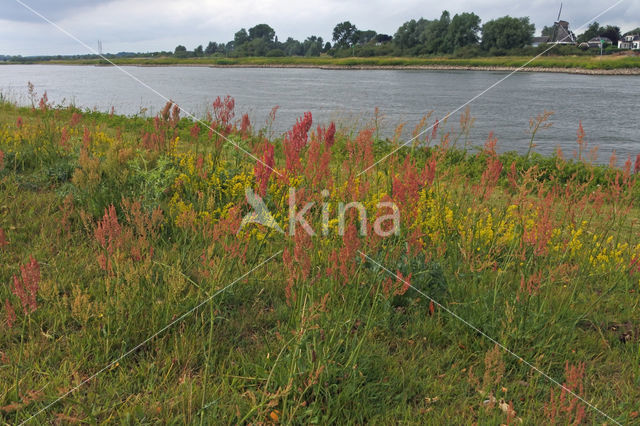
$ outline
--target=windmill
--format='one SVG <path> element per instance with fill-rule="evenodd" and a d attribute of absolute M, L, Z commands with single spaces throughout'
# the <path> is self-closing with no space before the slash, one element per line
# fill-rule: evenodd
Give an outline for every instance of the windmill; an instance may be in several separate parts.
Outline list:
<path fill-rule="evenodd" d="M 561 20 L 561 15 L 563 4 L 561 3 L 557 18 L 558 19 L 554 22 L 553 33 L 551 38 L 551 42 L 558 44 L 574 44 L 575 40 L 575 36 L 573 34 L 569 29 L 569 22 Z"/>
<path fill-rule="evenodd" d="M 561 1 L 560 7 L 556 21 L 554 22 L 553 33 L 551 39 L 551 41 L 556 41 L 556 32 L 559 25 L 562 9 L 563 5 Z"/>

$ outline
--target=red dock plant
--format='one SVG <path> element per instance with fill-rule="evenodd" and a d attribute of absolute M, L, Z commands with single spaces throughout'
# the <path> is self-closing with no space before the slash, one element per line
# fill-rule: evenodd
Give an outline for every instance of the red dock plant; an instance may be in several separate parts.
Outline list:
<path fill-rule="evenodd" d="M 398 295 L 403 296 L 411 286 L 411 272 L 408 276 L 404 276 L 401 271 L 397 271 L 395 280 L 389 276 L 383 283 L 382 288 L 383 294 L 387 297 Z"/>
<path fill-rule="evenodd" d="M 294 287 L 295 283 L 309 285 L 313 284 L 314 279 L 309 280 L 312 266 L 310 254 L 312 246 L 311 236 L 305 232 L 297 232 L 294 237 L 293 256 L 289 248 L 285 248 L 283 252 L 283 263 L 285 267 L 287 279 L 285 289 L 285 295 L 286 301 L 289 306 L 296 300 L 296 293 Z"/>
<path fill-rule="evenodd" d="M 234 111 L 235 107 L 235 99 L 228 95 L 223 100 L 218 96 L 213 103 L 214 120 L 211 127 L 217 128 L 224 136 L 230 133 L 232 129 L 231 121 L 236 113 Z"/>
<path fill-rule="evenodd" d="M 261 197 L 265 197 L 268 184 L 268 181 L 273 171 L 273 168 L 275 164 L 274 155 L 274 146 L 266 140 L 263 145 L 263 152 L 261 161 L 258 161 L 254 167 L 254 173 L 258 187 L 258 193 Z"/>
<path fill-rule="evenodd" d="M 250 135 L 251 131 L 251 125 L 249 117 L 247 113 L 246 113 L 242 115 L 240 131 L 241 136 L 243 140 L 247 138 Z"/>
<path fill-rule="evenodd" d="M 200 133 L 200 125 L 199 127 L 198 123 L 194 123 L 190 131 L 190 134 L 192 138 L 195 142 L 198 138 Z"/>
<path fill-rule="evenodd" d="M 585 389 L 583 383 L 586 364 L 582 363 L 572 367 L 567 361 L 565 365 L 565 383 L 563 383 L 560 395 L 555 394 L 552 387 L 549 404 L 545 405 L 545 412 L 548 418 L 550 424 L 566 424 L 577 425 L 582 424 L 586 417 L 585 406 L 573 394 L 581 395 Z"/>
<path fill-rule="evenodd" d="M 300 168 L 300 153 L 307 143 L 308 137 L 308 133 L 312 124 L 312 117 L 311 112 L 305 112 L 302 118 L 297 119 L 295 124 L 290 131 L 288 131 L 283 140 L 283 147 L 285 155 L 286 169 L 289 176 L 295 176 Z"/>
<path fill-rule="evenodd" d="M 16 320 L 16 315 L 14 310 L 11 304 L 8 299 L 5 299 L 5 304 L 4 308 L 5 312 L 5 318 L 7 325 L 8 328 L 12 328 Z"/>
<path fill-rule="evenodd" d="M 331 186 L 331 175 L 329 167 L 331 160 L 331 152 L 330 145 L 323 141 L 323 137 L 327 136 L 322 128 L 318 126 L 318 135 L 312 136 L 307 153 L 305 172 L 308 181 L 312 183 L 313 187 L 318 188 L 322 187 L 326 188 Z"/>
<path fill-rule="evenodd" d="M 0 170 L 1 172 L 4 168 L 4 153 L 1 149 L 0 151 Z"/>
<path fill-rule="evenodd" d="M 37 303 L 36 298 L 41 277 L 39 264 L 33 256 L 30 256 L 30 259 L 28 263 L 20 267 L 21 272 L 20 277 L 13 275 L 13 287 L 12 292 L 20 299 L 25 315 L 32 313 L 37 309 Z"/>
<path fill-rule="evenodd" d="M 0 229 L 0 249 L 1 249 L 7 246 L 9 243 L 6 238 L 5 232 L 1 227 Z"/>
<path fill-rule="evenodd" d="M 360 240 L 358 237 L 358 231 L 356 225 L 351 221 L 347 226 L 346 230 L 343 235 L 343 245 L 340 249 L 336 248 L 329 256 L 329 266 L 327 269 L 327 275 L 343 279 L 343 285 L 346 285 L 353 278 L 357 268 L 357 253 L 361 246 Z"/>
<path fill-rule="evenodd" d="M 106 271 L 111 271 L 112 269 L 110 258 L 120 246 L 120 235 L 122 231 L 122 228 L 118 221 L 115 206 L 111 205 L 106 210 L 102 220 L 98 222 L 97 226 L 94 233 L 96 239 L 105 252 L 98 255 L 98 261 L 102 269 Z"/>
<path fill-rule="evenodd" d="M 327 129 L 320 126 L 317 127 L 317 132 L 318 140 L 324 141 L 325 145 L 330 148 L 334 144 L 335 140 L 336 127 L 334 122 L 331 122 Z"/>
<path fill-rule="evenodd" d="M 70 122 L 70 126 L 73 127 L 77 126 L 80 121 L 81 121 L 82 117 L 81 113 L 75 112 L 72 115 Z"/>

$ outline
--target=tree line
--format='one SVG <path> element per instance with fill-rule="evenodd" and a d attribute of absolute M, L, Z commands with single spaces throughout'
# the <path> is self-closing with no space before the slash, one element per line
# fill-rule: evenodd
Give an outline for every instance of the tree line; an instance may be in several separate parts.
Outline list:
<path fill-rule="evenodd" d="M 191 51 L 181 44 L 175 48 L 174 55 L 178 57 L 223 56 L 235 57 L 256 56 L 276 57 L 281 56 L 318 56 L 324 53 L 336 57 L 357 56 L 406 56 L 455 55 L 463 57 L 486 55 L 501 55 L 528 48 L 532 43 L 535 27 L 528 17 L 516 17 L 506 16 L 491 20 L 481 25 L 480 16 L 468 12 L 456 14 L 452 17 L 446 9 L 438 19 L 413 19 L 402 24 L 393 35 L 382 34 L 372 30 L 361 30 L 349 21 L 340 22 L 334 26 L 331 42 L 315 35 L 309 36 L 303 42 L 290 37 L 283 41 L 279 40 L 274 29 L 267 24 L 260 24 L 248 29 L 243 28 L 235 33 L 233 40 L 225 43 L 209 42 L 205 48 L 202 44 Z M 601 26 L 595 21 L 585 32 L 578 37 L 578 42 L 587 41 L 596 36 L 607 36 L 615 46 L 622 35 L 618 26 Z M 552 35 L 554 26 L 545 26 L 542 31 L 542 35 Z"/>

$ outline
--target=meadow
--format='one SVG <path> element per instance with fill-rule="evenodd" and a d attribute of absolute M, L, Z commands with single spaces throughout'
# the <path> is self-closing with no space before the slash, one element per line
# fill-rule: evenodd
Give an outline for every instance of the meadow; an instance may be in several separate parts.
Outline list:
<path fill-rule="evenodd" d="M 532 59 L 532 56 L 508 56 L 465 58 L 443 57 L 359 57 L 337 58 L 324 56 L 320 57 L 244 57 L 236 58 L 214 57 L 190 58 L 161 57 L 153 58 L 118 58 L 109 60 L 118 65 L 144 65 L 151 66 L 174 65 L 228 66 L 268 66 L 353 67 L 393 67 L 448 66 L 473 68 L 478 67 L 520 67 Z M 601 70 L 634 70 L 640 68 L 640 56 L 633 56 L 608 55 L 606 56 L 542 56 L 529 63 L 526 68 L 531 68 Z M 80 59 L 62 60 L 49 60 L 42 63 L 51 64 L 92 65 L 109 65 L 104 59 Z"/>
<path fill-rule="evenodd" d="M 129 117 L 56 106 L 32 92 L 32 106 L 20 107 L 5 101 L 0 104 L 0 417 L 3 423 L 250 424 L 475 424 L 640 424 L 640 259 L 638 159 L 612 157 L 609 166 L 598 163 L 579 122 L 575 150 L 545 158 L 535 153 L 535 136 L 551 123 L 550 112 L 531 118 L 531 150 L 524 155 L 496 152 L 499 140 L 469 141 L 467 132 L 473 120 L 468 110 L 458 119 L 439 122 L 428 115 L 412 133 L 418 137 L 404 148 L 402 138 L 380 139 L 374 122 L 360 130 L 317 125 L 305 111 L 285 135 L 272 134 L 277 108 L 264 123 L 254 123 L 235 109 L 232 97 L 217 98 L 203 124 L 189 119 L 170 103 L 155 117 Z M 296 188 L 296 208 L 315 202 L 304 214 L 315 235 L 299 230 L 292 235 L 242 219 L 253 210 L 246 198 L 247 187 L 259 195 L 281 229 L 290 230 L 290 188 Z M 373 229 L 388 211 L 379 209 L 381 201 L 398 207 L 400 227 Z M 340 224 L 339 202 L 359 202 L 363 210 L 350 209 Z"/>

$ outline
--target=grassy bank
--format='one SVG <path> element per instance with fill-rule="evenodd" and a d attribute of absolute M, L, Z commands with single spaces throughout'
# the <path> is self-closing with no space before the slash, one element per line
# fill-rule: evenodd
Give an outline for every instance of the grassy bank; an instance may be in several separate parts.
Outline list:
<path fill-rule="evenodd" d="M 630 161 L 621 169 L 590 165 L 582 139 L 578 140 L 575 159 L 495 154 L 495 140 L 489 139 L 481 150 L 471 150 L 465 138 L 469 117 L 454 125 L 443 123 L 420 138 L 420 144 L 401 149 L 378 166 L 361 173 L 399 143 L 377 140 L 374 128 L 355 132 L 312 127 L 310 114 L 303 116 L 284 140 L 234 114 L 231 99 L 216 101 L 209 124 L 231 141 L 185 119 L 169 106 L 153 120 L 66 109 L 52 109 L 44 99 L 33 109 L 0 103 L 0 420 L 16 424 L 38 414 L 33 423 L 195 423 L 484 424 L 613 423 L 638 423 L 640 392 L 638 195 L 640 189 Z M 297 228 L 294 237 L 254 223 L 241 227 L 243 216 L 252 210 L 245 200 L 246 187 L 258 192 L 281 229 L 289 230 L 289 190 L 295 187 L 297 212 L 308 202 L 316 202 L 304 215 L 316 236 Z M 340 233 L 339 202 L 359 201 L 369 220 L 362 228 L 352 208 Z M 396 234 L 386 216 L 394 211 L 379 202 L 395 203 L 401 221 Z M 532 369 L 532 365 L 549 375 L 557 384 Z"/>
<path fill-rule="evenodd" d="M 486 57 L 466 59 L 444 58 L 377 57 L 367 58 L 341 58 L 319 57 L 314 58 L 292 57 L 275 58 L 257 57 L 235 58 L 189 58 L 181 59 L 172 57 L 148 58 L 114 59 L 113 62 L 119 65 L 155 65 L 159 66 L 174 65 L 231 66 L 274 66 L 327 67 L 417 67 L 440 66 L 471 67 L 520 67 L 532 57 L 505 56 L 503 57 Z M 527 66 L 531 68 L 546 68 L 598 70 L 632 69 L 640 68 L 640 56 L 610 56 L 550 56 L 540 57 Z M 105 60 L 71 60 L 49 61 L 45 63 L 60 64 L 91 65 L 106 64 Z"/>

